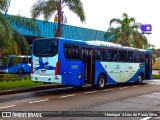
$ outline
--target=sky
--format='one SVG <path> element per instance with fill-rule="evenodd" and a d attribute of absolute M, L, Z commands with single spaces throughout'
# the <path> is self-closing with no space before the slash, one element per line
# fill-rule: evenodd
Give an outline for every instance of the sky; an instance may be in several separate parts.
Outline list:
<path fill-rule="evenodd" d="M 117 18 L 121 19 L 124 12 L 128 14 L 130 18 L 131 17 L 134 17 L 138 23 L 147 24 L 151 24 L 152 26 L 152 34 L 148 35 L 148 34 L 145 35 L 150 43 L 151 44 L 155 45 L 156 48 L 160 48 L 160 41 L 159 43 L 160 36 L 159 38 L 160 32 L 160 17 L 159 13 L 160 9 L 158 0 L 80 0 L 82 1 L 86 17 L 86 21 L 83 23 L 81 23 L 78 17 L 73 13 L 66 8 L 63 9 L 64 13 L 67 18 L 67 24 L 69 25 L 76 26 L 93 29 L 97 30 L 106 31 L 110 27 L 109 23 L 112 18 Z M 9 8 L 8 14 L 15 15 L 19 14 L 23 16 L 31 18 L 30 17 L 30 10 L 32 6 L 37 0 L 11 0 L 10 10 Z M 42 16 L 37 19 L 43 20 L 43 16 Z M 49 20 L 52 22 L 54 21 L 54 17 Z"/>

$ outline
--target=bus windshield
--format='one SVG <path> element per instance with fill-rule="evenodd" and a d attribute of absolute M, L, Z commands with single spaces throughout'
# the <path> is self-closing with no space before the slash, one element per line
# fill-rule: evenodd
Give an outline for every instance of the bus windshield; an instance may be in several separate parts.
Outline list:
<path fill-rule="evenodd" d="M 0 68 L 6 68 L 7 66 L 7 59 L 2 57 L 0 59 Z"/>
<path fill-rule="evenodd" d="M 48 57 L 55 56 L 58 52 L 58 40 L 52 39 L 47 39 L 43 40 L 35 40 L 34 43 L 33 54 L 38 57 Z"/>

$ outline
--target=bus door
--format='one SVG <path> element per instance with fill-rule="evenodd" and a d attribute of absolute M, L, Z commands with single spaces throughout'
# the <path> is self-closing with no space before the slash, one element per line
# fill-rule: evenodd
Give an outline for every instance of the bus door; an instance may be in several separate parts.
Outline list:
<path fill-rule="evenodd" d="M 151 54 L 146 54 L 145 57 L 145 79 L 149 79 L 148 80 L 152 79 L 152 58 Z"/>
<path fill-rule="evenodd" d="M 62 76 L 63 80 L 62 84 L 76 85 L 78 86 L 83 85 L 82 78 L 82 62 L 80 58 L 80 54 L 79 45 L 71 44 L 67 43 L 66 42 L 64 46 L 65 56 L 66 60 L 64 61 L 62 61 L 63 58 L 59 58 L 61 59 L 62 66 L 61 71 L 62 69 Z"/>
<path fill-rule="evenodd" d="M 83 78 L 84 80 L 84 84 L 94 84 L 94 79 L 95 77 L 94 78 L 95 72 L 95 61 L 94 57 L 95 59 L 94 55 L 95 57 L 95 52 L 93 48 L 91 47 L 82 47 L 82 63 L 84 66 L 84 74 Z"/>

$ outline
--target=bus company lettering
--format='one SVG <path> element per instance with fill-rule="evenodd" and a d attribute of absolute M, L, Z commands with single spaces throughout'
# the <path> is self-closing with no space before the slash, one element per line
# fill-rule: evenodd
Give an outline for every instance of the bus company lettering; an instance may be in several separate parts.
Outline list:
<path fill-rule="evenodd" d="M 78 65 L 71 65 L 71 68 L 74 69 L 78 69 Z"/>

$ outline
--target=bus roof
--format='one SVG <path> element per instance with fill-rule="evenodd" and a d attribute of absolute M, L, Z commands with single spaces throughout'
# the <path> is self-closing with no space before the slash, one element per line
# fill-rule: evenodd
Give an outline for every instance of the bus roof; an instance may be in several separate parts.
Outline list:
<path fill-rule="evenodd" d="M 122 44 L 116 43 L 108 42 L 96 40 L 92 40 L 90 41 L 84 41 L 89 45 L 100 46 L 104 46 L 112 48 L 119 48 L 131 50 L 144 51 L 144 52 L 147 50 L 143 49 L 141 49 L 130 47 L 120 45 Z"/>
<path fill-rule="evenodd" d="M 85 42 L 82 40 L 78 40 L 72 39 L 68 39 L 60 37 L 51 37 L 47 38 L 43 38 L 33 39 L 36 40 L 54 40 L 52 39 L 57 40 L 62 40 L 67 41 L 80 42 Z"/>
<path fill-rule="evenodd" d="M 117 47 L 121 47 L 121 44 L 117 44 L 110 42 L 106 42 L 97 40 L 93 40 L 91 41 L 85 41 L 87 44 L 92 45 L 101 46 L 105 46 L 109 47 L 112 46 Z"/>
<path fill-rule="evenodd" d="M 126 46 L 122 46 L 122 45 L 118 43 L 106 42 L 107 41 L 93 40 L 86 41 L 80 40 L 68 39 L 60 37 L 51 37 L 49 38 L 44 38 L 34 39 L 37 40 L 43 40 L 48 39 L 46 40 L 51 39 L 55 39 L 59 40 L 57 39 L 63 40 L 69 42 L 75 42 L 73 43 L 78 42 L 84 44 L 95 46 L 105 46 L 103 47 L 107 46 L 105 47 L 115 48 L 119 48 L 128 50 L 132 50 L 137 51 L 135 50 L 140 51 L 146 52 L 146 50 L 144 49 L 140 49 Z M 149 49 L 148 51 L 150 51 Z"/>

